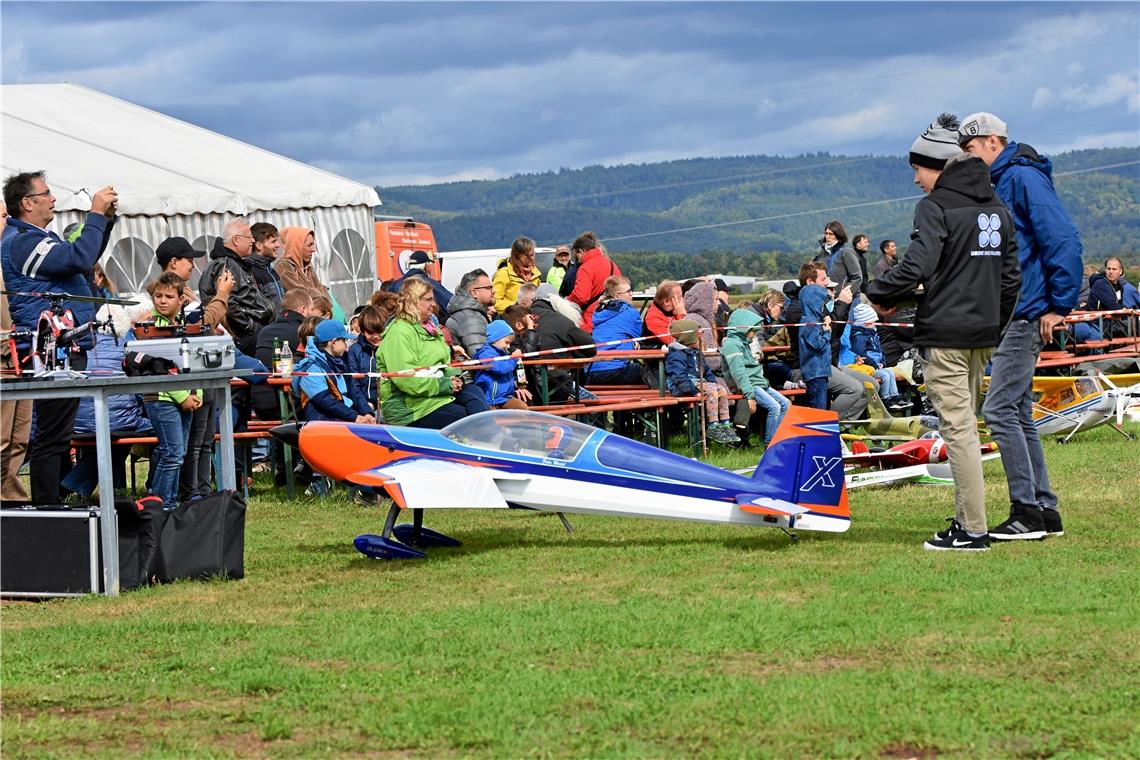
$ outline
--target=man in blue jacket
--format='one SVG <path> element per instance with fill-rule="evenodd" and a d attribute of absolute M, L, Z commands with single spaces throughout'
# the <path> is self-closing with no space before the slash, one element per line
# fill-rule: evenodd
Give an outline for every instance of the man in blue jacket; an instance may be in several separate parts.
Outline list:
<path fill-rule="evenodd" d="M 992 359 L 991 380 L 982 412 L 1002 453 L 1011 504 L 1009 518 L 988 533 L 996 540 L 1038 539 L 1063 533 L 1057 495 L 1052 491 L 1041 445 L 1032 417 L 1033 403 L 1032 378 L 1041 348 L 1053 340 L 1053 333 L 1078 302 L 1082 276 L 1082 247 L 1078 233 L 1053 188 L 1051 162 L 1027 145 L 1009 141 L 1007 125 L 991 113 L 978 112 L 963 119 L 958 140 L 962 148 L 987 163 L 995 191 L 1013 215 L 1022 277 L 1019 305 Z"/>
<path fill-rule="evenodd" d="M 79 236 L 72 242 L 65 242 L 56 233 L 46 229 L 53 219 L 56 199 L 47 184 L 44 171 L 18 173 L 8 177 L 3 185 L 4 198 L 11 217 L 0 250 L 0 264 L 7 290 L 15 293 L 58 292 L 76 296 L 90 296 L 95 292 L 90 272 L 107 246 L 116 210 L 117 194 L 112 187 L 105 187 L 92 195 L 92 206 Z M 32 501 L 39 503 L 59 502 L 61 482 L 70 466 L 68 452 L 79 398 L 34 401 L 33 410 L 38 431 L 28 450 Z M 13 324 L 17 329 L 35 331 L 41 314 L 50 307 L 47 299 L 30 295 L 9 295 L 9 303 Z M 70 308 L 78 326 L 95 317 L 95 303 L 65 300 L 64 306 Z M 70 355 L 70 368 L 81 371 L 86 368 L 86 350 L 94 347 L 92 335 L 86 335 L 78 341 L 79 350 Z M 17 346 L 25 354 L 28 345 Z"/>

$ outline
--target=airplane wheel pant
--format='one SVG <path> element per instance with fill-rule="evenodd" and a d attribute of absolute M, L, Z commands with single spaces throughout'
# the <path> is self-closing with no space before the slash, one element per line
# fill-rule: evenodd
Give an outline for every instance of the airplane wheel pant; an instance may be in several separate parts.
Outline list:
<path fill-rule="evenodd" d="M 31 500 L 36 503 L 58 503 L 60 499 L 60 485 L 70 468 L 69 449 L 80 399 L 76 398 L 36 400 L 33 407 L 36 429 L 36 434 L 29 447 L 27 457 L 30 469 Z M 85 351 L 72 354 L 70 361 L 70 368 L 79 372 L 87 368 L 87 359 Z"/>
<path fill-rule="evenodd" d="M 1057 508 L 1058 498 L 1051 488 L 1042 446 L 1033 418 L 1033 375 L 1042 344 L 1038 320 L 1014 320 L 1009 326 L 992 359 L 991 379 L 983 408 L 983 416 L 1000 451 L 1008 485 L 1011 508 Z"/>
<path fill-rule="evenodd" d="M 968 533 L 987 533 L 982 465 L 976 413 L 984 370 L 994 350 L 988 347 L 972 349 L 920 348 L 923 359 L 927 394 L 934 406 L 940 421 L 939 431 L 946 446 L 955 487 L 956 518 Z"/>

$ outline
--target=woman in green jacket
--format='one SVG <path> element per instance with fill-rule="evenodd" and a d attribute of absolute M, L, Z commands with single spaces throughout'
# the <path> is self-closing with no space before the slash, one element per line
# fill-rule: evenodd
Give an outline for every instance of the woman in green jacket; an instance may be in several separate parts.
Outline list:
<path fill-rule="evenodd" d="M 443 336 L 443 331 L 433 313 L 435 302 L 431 284 L 422 278 L 408 278 L 400 289 L 395 317 L 386 329 L 376 355 L 378 371 L 382 373 L 408 372 L 402 375 L 382 377 L 380 386 L 381 406 L 385 423 L 435 429 L 440 429 L 457 420 L 489 408 L 483 393 L 475 385 L 465 386 L 462 371 L 450 366 L 451 352 Z"/>

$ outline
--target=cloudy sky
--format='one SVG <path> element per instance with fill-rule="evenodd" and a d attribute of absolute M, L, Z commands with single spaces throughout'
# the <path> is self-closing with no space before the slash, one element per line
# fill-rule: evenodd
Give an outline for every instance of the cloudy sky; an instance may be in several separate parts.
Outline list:
<path fill-rule="evenodd" d="M 0 6 L 3 84 L 73 81 L 366 183 L 384 185 L 489 178 L 567 167 L 741 154 L 860 153 L 903 155 L 920 130 L 941 111 L 990 110 L 1008 121 L 1013 135 L 1047 151 L 1140 144 L 1140 3 L 907 3 L 336 3 L 4 2 Z"/>

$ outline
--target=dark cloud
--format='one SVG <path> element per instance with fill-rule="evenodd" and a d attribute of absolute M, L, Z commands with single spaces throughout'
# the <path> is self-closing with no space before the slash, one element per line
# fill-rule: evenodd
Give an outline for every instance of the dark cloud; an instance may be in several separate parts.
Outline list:
<path fill-rule="evenodd" d="M 792 154 L 817 151 L 901 154 L 919 129 L 942 110 L 994 110 L 1046 148 L 1115 140 L 1136 143 L 1136 52 L 1140 14 L 1135 4 L 1093 3 L 936 4 L 893 3 L 5 3 L 0 4 L 4 82 L 74 81 L 349 177 L 382 184 L 450 177 L 496 176 L 597 163 L 750 153 Z"/>

